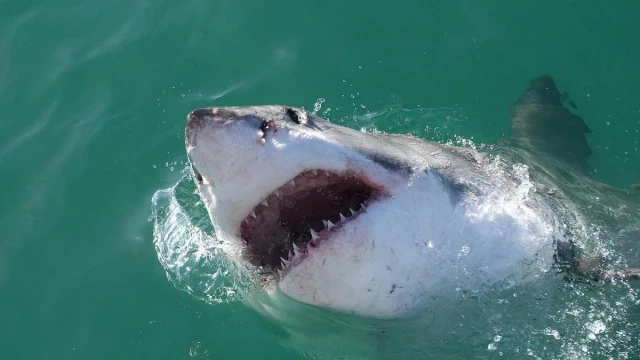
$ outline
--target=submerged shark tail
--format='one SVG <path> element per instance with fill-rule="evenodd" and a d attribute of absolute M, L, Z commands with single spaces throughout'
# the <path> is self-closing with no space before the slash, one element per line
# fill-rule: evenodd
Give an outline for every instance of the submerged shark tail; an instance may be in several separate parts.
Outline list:
<path fill-rule="evenodd" d="M 602 275 L 602 279 L 605 283 L 624 280 L 640 280 L 640 268 L 623 268 L 621 269 L 617 269 L 607 272 Z"/>
<path fill-rule="evenodd" d="M 553 79 L 546 74 L 530 81 L 529 86 L 511 107 L 510 114 L 511 125 L 510 130 L 510 138 L 516 146 L 535 153 L 545 153 L 565 162 L 580 171 L 587 174 L 592 172 L 587 160 L 592 153 L 584 135 L 592 132 L 582 119 L 567 109 L 563 104 L 566 100 L 573 108 L 577 108 L 572 100 L 568 100 L 568 95 L 559 92 Z"/>
<path fill-rule="evenodd" d="M 610 283 L 619 281 L 640 280 L 640 268 L 634 268 L 632 267 L 607 269 L 607 260 L 603 255 L 589 256 L 583 254 L 579 256 L 579 251 L 572 242 L 558 246 L 556 260 L 560 268 L 565 274 L 565 279 L 570 281 L 579 282 L 583 281 L 590 282 L 594 281 L 597 282 Z"/>

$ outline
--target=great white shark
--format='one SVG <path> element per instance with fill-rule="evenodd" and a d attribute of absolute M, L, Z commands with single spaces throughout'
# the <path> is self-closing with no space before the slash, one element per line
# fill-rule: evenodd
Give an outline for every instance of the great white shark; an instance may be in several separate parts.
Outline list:
<path fill-rule="evenodd" d="M 520 177 L 499 172 L 497 165 L 475 149 L 432 142 L 405 135 L 364 132 L 334 124 L 304 109 L 288 106 L 259 106 L 196 108 L 186 116 L 185 143 L 195 183 L 218 238 L 231 245 L 227 256 L 244 268 L 258 269 L 252 276 L 268 294 L 281 293 L 299 302 L 365 316 L 388 318 L 403 317 L 418 311 L 434 297 L 445 298 L 463 289 L 477 291 L 490 286 L 504 286 L 536 280 L 553 269 L 561 269 L 564 273 L 604 280 L 639 277 L 639 270 L 609 267 L 603 254 L 589 253 L 579 246 L 580 233 L 590 222 L 589 215 L 573 204 L 554 183 L 553 171 L 543 166 L 503 159 Z M 510 110 L 510 136 L 498 146 L 519 151 L 520 159 L 530 159 L 539 154 L 570 164 L 577 174 L 591 183 L 587 159 L 591 152 L 584 136 L 590 131 L 582 119 L 564 106 L 564 95 L 559 92 L 552 78 L 547 75 L 534 79 Z M 631 196 L 629 192 L 600 184 L 601 189 Z M 536 171 L 535 185 L 527 176 Z"/>

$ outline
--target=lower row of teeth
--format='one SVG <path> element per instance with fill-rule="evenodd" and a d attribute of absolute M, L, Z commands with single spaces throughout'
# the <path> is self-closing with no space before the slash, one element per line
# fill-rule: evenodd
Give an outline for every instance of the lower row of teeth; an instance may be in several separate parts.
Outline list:
<path fill-rule="evenodd" d="M 309 229 L 312 239 L 307 244 L 301 247 L 294 243 L 293 244 L 294 252 L 292 253 L 290 249 L 288 254 L 287 259 L 281 258 L 281 269 L 278 270 L 279 275 L 282 275 L 282 271 L 286 269 L 291 263 L 293 258 L 299 254 L 303 254 L 309 252 L 313 248 L 317 246 L 320 241 L 320 234 L 312 229 Z M 323 220 L 324 226 L 327 231 L 341 224 L 344 220 L 348 219 L 340 212 L 340 220 L 335 224 L 329 220 Z M 351 216 L 355 215 L 357 212 L 350 208 Z M 363 202 L 359 211 L 363 210 L 366 208 Z"/>

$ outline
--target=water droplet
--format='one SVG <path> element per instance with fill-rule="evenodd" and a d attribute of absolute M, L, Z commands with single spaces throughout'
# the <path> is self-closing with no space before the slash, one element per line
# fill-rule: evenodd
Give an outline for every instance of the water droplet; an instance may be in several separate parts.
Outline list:
<path fill-rule="evenodd" d="M 547 328 L 542 332 L 546 335 L 552 336 L 556 339 L 559 339 L 560 337 L 559 332 L 556 330 L 551 328 Z"/>
<path fill-rule="evenodd" d="M 322 105 L 325 101 L 325 99 L 323 98 L 318 98 L 315 103 L 314 106 L 313 112 L 314 114 L 318 112 L 321 109 Z"/>

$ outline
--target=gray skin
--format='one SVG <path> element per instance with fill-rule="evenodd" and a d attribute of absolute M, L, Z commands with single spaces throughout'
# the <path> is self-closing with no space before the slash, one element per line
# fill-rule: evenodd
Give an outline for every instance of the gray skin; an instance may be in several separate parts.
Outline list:
<path fill-rule="evenodd" d="M 565 92 L 561 94 L 551 76 L 543 75 L 530 81 L 529 86 L 510 108 L 510 127 L 509 138 L 501 144 L 511 147 L 525 158 L 532 169 L 532 177 L 546 185 L 549 191 L 542 195 L 546 202 L 552 202 L 559 206 L 563 203 L 579 200 L 580 196 L 573 188 L 577 185 L 587 186 L 620 203 L 628 203 L 637 209 L 638 190 L 640 186 L 633 184 L 630 190 L 620 189 L 599 182 L 591 178 L 592 169 L 588 163 L 588 159 L 592 152 L 584 135 L 592 133 L 581 117 L 571 112 L 563 103 L 567 103 L 576 110 L 578 108 Z M 610 281 L 621 279 L 640 279 L 640 269 L 630 268 L 607 270 L 606 259 L 600 254 L 586 254 L 573 240 L 566 243 L 558 242 L 556 259 L 571 278 Z M 639 234 L 630 240 L 635 243 L 640 240 Z M 562 176 L 564 181 L 553 181 Z M 554 187 L 564 191 L 556 193 Z M 614 229 L 617 224 L 611 224 Z"/>
<path fill-rule="evenodd" d="M 584 135 L 592 132 L 581 118 L 573 113 L 563 106 L 563 102 L 569 98 L 566 93 L 561 95 L 551 77 L 546 75 L 530 80 L 530 85 L 510 108 L 510 137 L 514 145 L 531 152 L 548 154 L 569 164 L 575 169 L 584 174 L 589 174 L 591 169 L 587 162 L 588 157 L 592 154 Z M 569 101 L 574 107 L 574 103 Z"/>
<path fill-rule="evenodd" d="M 538 190 L 529 198 L 542 213 L 554 213 L 562 224 L 574 224 L 579 222 L 584 202 L 587 197 L 584 188 L 592 190 L 588 195 L 600 194 L 609 201 L 626 209 L 631 209 L 629 217 L 633 217 L 640 213 L 637 200 L 637 192 L 620 189 L 599 182 L 589 177 L 591 170 L 587 161 L 591 151 L 584 135 L 591 132 L 582 119 L 564 106 L 568 96 L 559 92 L 552 78 L 546 74 L 531 81 L 529 86 L 511 107 L 510 116 L 511 124 L 509 138 L 503 139 L 492 150 L 513 163 L 523 163 L 529 167 L 529 173 Z M 376 136 L 362 134 L 334 126 L 315 116 L 302 110 L 288 107 L 272 106 L 272 115 L 261 106 L 259 111 L 251 107 L 223 108 L 206 108 L 195 110 L 187 116 L 186 143 L 195 145 L 195 132 L 212 117 L 244 119 L 256 122 L 256 128 L 260 128 L 259 113 L 262 117 L 297 123 L 297 117 L 303 114 L 306 118 L 302 125 L 328 133 L 345 133 L 334 138 L 366 136 L 366 141 L 355 140 L 348 145 L 376 163 L 394 172 L 410 172 L 423 162 L 427 153 L 429 171 L 434 171 L 444 178 L 454 202 L 456 197 L 495 186 L 487 169 L 486 157 L 473 149 L 448 146 L 406 136 L 387 134 Z M 640 269 L 632 268 L 611 269 L 607 264 L 607 258 L 584 247 L 573 229 L 567 227 L 565 239 L 553 239 L 556 246 L 555 261 L 570 279 L 606 281 L 621 279 L 640 279 Z M 583 214 L 588 222 L 604 219 L 611 232 L 624 232 L 633 244 L 640 240 L 640 232 L 618 222 L 614 217 L 595 214 Z M 198 170 L 192 166 L 196 183 L 199 177 Z"/>

